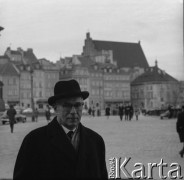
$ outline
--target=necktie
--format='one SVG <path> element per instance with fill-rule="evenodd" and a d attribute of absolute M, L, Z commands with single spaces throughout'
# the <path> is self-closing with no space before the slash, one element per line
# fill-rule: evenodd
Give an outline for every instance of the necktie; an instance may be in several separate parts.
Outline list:
<path fill-rule="evenodd" d="M 67 135 L 69 138 L 71 142 L 72 138 L 74 132 L 73 131 L 69 131 L 67 134 Z"/>

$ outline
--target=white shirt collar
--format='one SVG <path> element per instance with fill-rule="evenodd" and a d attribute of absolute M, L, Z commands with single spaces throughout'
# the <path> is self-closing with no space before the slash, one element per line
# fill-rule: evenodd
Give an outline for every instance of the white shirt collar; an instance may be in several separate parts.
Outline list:
<path fill-rule="evenodd" d="M 76 128 L 75 128 L 72 130 L 70 130 L 62 125 L 61 125 L 63 129 L 66 134 L 70 131 L 71 131 L 75 132 Z"/>

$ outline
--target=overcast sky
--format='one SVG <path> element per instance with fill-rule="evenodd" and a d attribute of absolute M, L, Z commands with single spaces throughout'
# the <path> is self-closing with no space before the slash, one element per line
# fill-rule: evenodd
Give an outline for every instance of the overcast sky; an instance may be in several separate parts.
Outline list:
<path fill-rule="evenodd" d="M 183 0 L 0 0 L 0 26 L 6 28 L 1 32 L 0 43 L 0 55 L 3 55 L 8 45 L 14 50 L 21 46 L 25 50 L 32 47 L 37 58 L 45 58 L 54 62 L 61 57 L 71 56 L 74 54 L 81 54 L 86 32 L 90 32 L 92 39 L 99 40 L 126 42 L 136 42 L 141 41 L 141 45 L 150 66 L 154 66 L 156 58 L 158 61 L 158 66 L 174 77 L 180 80 L 184 80 L 183 40 Z"/>

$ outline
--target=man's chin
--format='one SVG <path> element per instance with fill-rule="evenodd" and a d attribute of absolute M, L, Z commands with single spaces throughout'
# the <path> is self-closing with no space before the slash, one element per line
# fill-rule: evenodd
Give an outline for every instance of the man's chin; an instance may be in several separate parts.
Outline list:
<path fill-rule="evenodd" d="M 72 128 L 73 129 L 77 127 L 79 123 L 80 122 L 72 122 L 68 123 L 68 126 Z"/>

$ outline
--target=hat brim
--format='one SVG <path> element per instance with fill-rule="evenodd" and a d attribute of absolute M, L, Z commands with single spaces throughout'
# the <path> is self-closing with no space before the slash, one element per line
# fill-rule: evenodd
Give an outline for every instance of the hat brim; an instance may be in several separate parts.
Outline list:
<path fill-rule="evenodd" d="M 89 92 L 87 91 L 82 91 L 82 92 L 70 94 L 62 94 L 54 96 L 51 96 L 48 100 L 48 104 L 52 106 L 55 104 L 56 100 L 59 100 L 63 98 L 78 97 L 82 97 L 83 99 L 84 100 L 88 98 L 89 94 Z"/>

